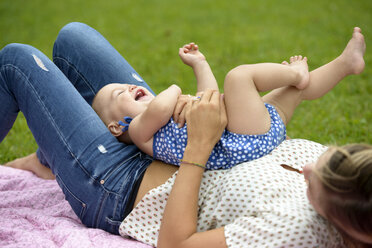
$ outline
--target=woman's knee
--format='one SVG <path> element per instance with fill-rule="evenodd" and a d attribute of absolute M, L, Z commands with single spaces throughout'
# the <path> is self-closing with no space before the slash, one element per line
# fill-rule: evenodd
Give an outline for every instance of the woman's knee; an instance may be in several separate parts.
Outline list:
<path fill-rule="evenodd" d="M 84 30 L 92 28 L 86 24 L 78 22 L 72 22 L 67 24 L 60 30 L 60 31 L 58 36 L 60 37 L 61 36 L 65 38 L 73 37 L 80 34 L 82 32 L 84 32 Z"/>
<path fill-rule="evenodd" d="M 10 43 L 6 45 L 1 51 L 8 54 L 8 53 L 13 54 L 26 51 L 30 49 L 32 46 L 24 44 L 18 43 Z"/>
<path fill-rule="evenodd" d="M 32 55 L 39 51 L 35 48 L 31 46 L 26 44 L 16 43 L 11 43 L 7 45 L 0 51 L 1 64 L 11 64 L 14 62 L 18 61 L 17 57 L 21 59 L 24 58 L 28 55 Z"/>
<path fill-rule="evenodd" d="M 85 36 L 84 35 L 87 31 L 92 29 L 91 27 L 83 23 L 77 22 L 71 22 L 63 27 L 60 31 L 54 44 L 54 46 L 53 53 L 57 52 L 60 50 L 73 45 L 75 46 L 87 40 L 83 38 Z"/>

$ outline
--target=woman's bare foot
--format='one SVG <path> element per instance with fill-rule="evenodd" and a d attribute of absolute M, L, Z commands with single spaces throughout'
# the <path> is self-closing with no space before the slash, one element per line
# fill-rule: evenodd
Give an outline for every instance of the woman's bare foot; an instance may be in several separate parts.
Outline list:
<path fill-rule="evenodd" d="M 45 179 L 55 179 L 55 177 L 50 169 L 46 167 L 40 163 L 38 157 L 37 159 L 36 153 L 34 153 L 22 158 L 16 159 L 5 164 L 4 166 L 6 166 L 19 169 L 31 171 L 39 177 Z"/>
<path fill-rule="evenodd" d="M 346 47 L 342 53 L 339 58 L 343 60 L 347 67 L 350 71 L 348 72 L 351 74 L 359 74 L 364 70 L 365 64 L 363 57 L 366 49 L 366 45 L 365 43 L 363 33 L 362 35 L 361 30 L 359 27 L 355 27 L 353 31 L 352 37 L 348 43 Z"/>
<path fill-rule="evenodd" d="M 288 61 L 283 61 L 282 63 L 283 65 L 287 65 L 289 66 L 298 73 L 299 77 L 298 84 L 294 85 L 297 88 L 301 90 L 305 89 L 308 86 L 309 82 L 309 73 L 307 61 L 307 58 L 300 55 L 298 56 L 294 56 L 290 57 L 290 63 L 286 62 Z"/>

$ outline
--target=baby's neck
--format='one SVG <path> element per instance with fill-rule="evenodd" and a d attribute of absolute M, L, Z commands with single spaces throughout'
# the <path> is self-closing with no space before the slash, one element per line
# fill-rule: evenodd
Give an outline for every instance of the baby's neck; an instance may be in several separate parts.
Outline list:
<path fill-rule="evenodd" d="M 133 143 L 129 135 L 128 131 L 126 131 L 120 136 L 116 138 L 121 142 L 129 145 L 133 144 Z"/>

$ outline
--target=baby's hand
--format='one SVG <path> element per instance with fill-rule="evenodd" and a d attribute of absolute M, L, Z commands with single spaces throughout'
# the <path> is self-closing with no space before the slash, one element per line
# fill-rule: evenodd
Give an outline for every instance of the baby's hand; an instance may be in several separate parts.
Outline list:
<path fill-rule="evenodd" d="M 197 96 L 186 95 L 182 95 L 182 94 L 178 96 L 178 99 L 172 116 L 175 123 L 177 123 L 179 128 L 181 128 L 184 126 L 185 122 L 185 107 L 187 103 L 188 103 L 190 99 L 194 100 L 198 100 L 202 94 L 203 93 L 198 93 Z"/>
<path fill-rule="evenodd" d="M 200 62 L 206 60 L 205 56 L 199 51 L 198 47 L 199 46 L 192 42 L 183 46 L 183 47 L 179 49 L 179 55 L 181 59 L 185 64 L 190 66 L 193 67 Z"/>

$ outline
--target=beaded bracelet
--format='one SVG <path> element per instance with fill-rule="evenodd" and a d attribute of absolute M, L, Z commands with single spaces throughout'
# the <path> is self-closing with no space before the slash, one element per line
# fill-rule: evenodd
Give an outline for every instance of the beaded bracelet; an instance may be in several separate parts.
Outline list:
<path fill-rule="evenodd" d="M 201 164 L 196 163 L 183 160 L 182 158 L 180 161 L 182 163 L 193 165 L 200 167 L 204 169 L 206 169 L 206 166 Z"/>

